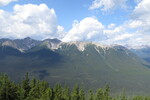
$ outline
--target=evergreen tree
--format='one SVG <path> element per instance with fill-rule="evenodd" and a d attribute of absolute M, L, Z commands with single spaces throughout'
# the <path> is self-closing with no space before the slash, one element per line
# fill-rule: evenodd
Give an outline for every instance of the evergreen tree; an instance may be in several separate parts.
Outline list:
<path fill-rule="evenodd" d="M 110 89 L 108 85 L 106 85 L 104 90 L 102 91 L 104 92 L 103 95 L 104 98 L 102 99 L 106 100 L 110 100 L 111 98 L 109 95 Z"/>
<path fill-rule="evenodd" d="M 28 98 L 32 99 L 35 98 L 37 99 L 41 97 L 41 94 L 40 91 L 41 93 L 40 88 L 40 81 L 36 81 L 36 82 L 35 86 L 30 89 L 28 96 Z"/>
<path fill-rule="evenodd" d="M 37 80 L 34 78 L 33 78 L 30 83 L 30 88 L 34 88 L 36 86 Z"/>
<path fill-rule="evenodd" d="M 71 100 L 80 100 L 79 92 L 79 88 L 78 85 L 75 85 L 75 86 L 72 92 L 71 96 Z"/>
<path fill-rule="evenodd" d="M 62 96 L 63 100 L 70 100 L 70 91 L 69 87 L 65 87 L 62 92 Z"/>
<path fill-rule="evenodd" d="M 85 100 L 85 95 L 83 89 L 81 88 L 79 92 L 79 100 Z"/>
<path fill-rule="evenodd" d="M 1 74 L 0 77 L 0 100 L 15 100 L 19 97 L 15 96 L 17 95 L 17 86 L 12 82 L 10 80 L 7 75 Z"/>
<path fill-rule="evenodd" d="M 89 99 L 87 100 L 94 100 L 94 95 L 92 90 L 90 90 L 89 93 Z"/>
<path fill-rule="evenodd" d="M 56 84 L 56 86 L 54 88 L 54 100 L 62 100 L 63 96 L 62 98 L 62 88 L 60 84 Z"/>
<path fill-rule="evenodd" d="M 98 89 L 97 91 L 95 100 L 103 100 L 103 89 Z"/>
<path fill-rule="evenodd" d="M 51 88 L 47 88 L 43 94 L 42 95 L 41 99 L 44 100 L 53 100 L 53 93 Z"/>
<path fill-rule="evenodd" d="M 81 90 L 77 85 L 73 88 L 72 93 L 68 87 L 63 87 L 59 84 L 57 84 L 54 88 L 54 89 L 49 87 L 49 85 L 47 82 L 43 81 L 36 80 L 35 78 L 30 81 L 32 82 L 30 82 L 28 77 L 28 73 L 27 72 L 25 80 L 23 80 L 21 84 L 17 84 L 11 81 L 10 80 L 7 75 L 1 74 L 0 75 L 0 100 L 86 100 L 84 91 L 81 87 Z M 102 89 L 103 88 L 98 89 L 96 93 L 95 94 L 90 90 L 89 94 L 86 94 L 87 97 L 89 97 L 88 100 L 150 100 L 150 98 L 148 95 L 147 97 L 143 96 L 134 96 L 131 98 L 127 98 L 127 97 L 123 91 L 123 94 L 116 97 L 114 97 L 110 96 L 110 89 L 108 85 L 106 87 Z"/>
<path fill-rule="evenodd" d="M 23 100 L 25 97 L 25 90 L 19 85 L 18 84 L 17 94 L 18 100 Z"/>
<path fill-rule="evenodd" d="M 123 92 L 120 98 L 122 99 L 120 100 L 127 100 L 127 98 L 125 94 L 125 90 L 123 90 Z"/>
<path fill-rule="evenodd" d="M 24 89 L 25 93 L 25 99 L 28 95 L 30 90 L 30 85 L 29 84 L 30 80 L 29 79 L 28 73 L 27 71 L 25 78 L 22 82 L 22 88 Z"/>

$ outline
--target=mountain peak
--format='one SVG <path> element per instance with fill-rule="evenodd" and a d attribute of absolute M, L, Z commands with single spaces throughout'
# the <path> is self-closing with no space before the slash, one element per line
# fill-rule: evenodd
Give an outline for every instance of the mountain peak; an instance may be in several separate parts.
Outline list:
<path fill-rule="evenodd" d="M 93 46 L 104 48 L 102 49 L 109 48 L 109 46 L 108 45 L 104 45 L 99 43 L 91 42 L 83 42 L 79 41 L 76 41 L 72 42 L 65 42 L 61 44 L 74 45 L 77 47 L 79 51 L 84 51 L 86 47 L 86 46 L 91 45 L 95 45 Z"/>
<path fill-rule="evenodd" d="M 27 37 L 22 40 L 32 40 L 32 38 L 28 37 Z"/>
<path fill-rule="evenodd" d="M 62 41 L 56 38 L 50 39 L 46 39 L 42 41 L 38 40 L 35 40 L 29 37 L 25 37 L 27 38 L 21 39 L 10 40 L 4 39 L 6 40 L 0 39 L 1 42 L 0 43 L 4 45 L 1 46 L 10 46 L 15 48 L 20 49 L 24 51 L 28 50 L 36 46 L 46 46 L 48 48 L 54 50 L 52 49 L 56 49 L 61 48 L 62 45 L 75 45 L 78 49 L 79 51 L 83 51 L 85 50 L 87 46 L 91 45 L 95 47 L 93 48 L 102 48 L 104 51 L 110 48 L 119 49 L 123 49 L 125 50 L 126 48 L 120 45 L 106 45 L 94 42 L 77 41 L 69 42 L 60 42 Z"/>
<path fill-rule="evenodd" d="M 46 39 L 42 41 L 46 42 L 45 41 L 58 44 L 58 43 L 62 42 L 58 39 L 56 38 L 52 39 Z"/>

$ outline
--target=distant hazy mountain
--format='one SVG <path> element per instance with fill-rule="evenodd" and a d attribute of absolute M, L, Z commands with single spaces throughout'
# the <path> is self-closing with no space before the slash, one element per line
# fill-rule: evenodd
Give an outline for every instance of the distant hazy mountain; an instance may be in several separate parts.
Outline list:
<path fill-rule="evenodd" d="M 41 41 L 34 40 L 30 38 L 24 38 L 26 39 L 14 40 L 7 40 L 1 42 L 0 51 L 0 71 L 9 74 L 13 79 L 17 81 L 21 79 L 27 71 L 30 73 L 31 77 L 37 77 L 42 80 L 47 80 L 52 84 L 59 83 L 66 84 L 72 86 L 75 84 L 78 84 L 86 88 L 91 88 L 93 89 L 101 87 L 107 84 L 111 86 L 113 92 L 118 92 L 125 88 L 128 93 L 132 92 L 137 93 L 146 93 L 150 92 L 150 85 L 149 87 L 150 79 L 150 74 L 149 63 L 145 62 L 125 47 L 118 45 L 113 45 L 109 46 L 103 45 L 97 43 L 89 42 L 70 42 L 64 43 L 59 40 L 55 39 L 49 39 Z"/>
<path fill-rule="evenodd" d="M 130 48 L 131 51 L 141 58 L 148 62 L 150 62 L 150 46 L 146 45 L 140 45 L 142 46 L 138 46 Z"/>
<path fill-rule="evenodd" d="M 56 39 L 48 39 L 41 41 L 32 39 L 29 37 L 22 39 L 9 40 L 11 39 L 0 39 L 0 44 L 3 46 L 7 46 L 15 48 L 21 51 L 25 51 L 30 49 L 44 42 L 48 42 L 53 44 L 57 43 L 55 44 L 62 42 L 60 40 Z"/>
<path fill-rule="evenodd" d="M 7 46 L 12 47 L 18 49 L 22 51 L 27 50 L 41 43 L 41 41 L 35 40 L 28 37 L 27 38 L 21 39 L 12 40 L 8 39 L 1 39 L 0 42 L 2 46 Z"/>

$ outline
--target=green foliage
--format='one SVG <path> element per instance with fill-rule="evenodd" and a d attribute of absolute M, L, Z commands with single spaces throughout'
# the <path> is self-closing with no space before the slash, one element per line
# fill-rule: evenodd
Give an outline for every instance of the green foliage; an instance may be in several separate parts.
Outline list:
<path fill-rule="evenodd" d="M 78 85 L 75 85 L 75 86 L 72 92 L 71 96 L 71 100 L 79 100 L 80 96 L 79 98 L 79 89 Z"/>
<path fill-rule="evenodd" d="M 48 83 L 44 81 L 40 81 L 34 78 L 30 80 L 28 74 L 29 73 L 27 73 L 24 80 L 20 83 L 16 84 L 10 80 L 8 76 L 3 74 L 0 74 L 0 100 L 150 100 L 150 97 L 138 96 L 133 96 L 132 98 L 128 99 L 124 92 L 122 95 L 115 97 L 110 95 L 110 89 L 108 85 L 104 88 L 101 88 L 96 91 L 96 93 L 95 93 L 91 90 L 86 94 L 83 89 L 76 85 L 75 86 L 71 91 L 69 87 L 65 86 L 66 87 L 63 87 L 59 84 L 55 84 L 57 85 L 53 88 L 50 88 Z"/>
<path fill-rule="evenodd" d="M 30 81 L 29 78 L 28 73 L 27 71 L 25 78 L 26 79 L 22 81 L 22 88 L 24 89 L 25 93 L 24 92 L 25 97 L 27 97 L 29 93 L 30 89 L 29 82 Z"/>
<path fill-rule="evenodd" d="M 89 99 L 87 100 L 94 100 L 94 95 L 92 90 L 90 90 L 89 93 Z"/>
<path fill-rule="evenodd" d="M 8 76 L 1 74 L 0 77 L 0 100 L 14 100 L 19 98 L 15 95 L 18 95 L 17 90 L 17 85 L 10 81 L 8 77 Z"/>
<path fill-rule="evenodd" d="M 44 43 L 43 46 L 37 46 L 25 52 L 20 52 L 19 50 L 6 46 L 0 46 L 0 72 L 4 72 L 11 76 L 12 79 L 18 82 L 24 75 L 27 71 L 31 73 L 31 76 L 35 76 L 37 78 L 41 80 L 46 80 L 53 85 L 59 81 L 62 85 L 67 84 L 72 88 L 77 81 L 79 85 L 83 85 L 85 87 L 85 91 L 88 91 L 90 89 L 96 90 L 100 87 L 104 86 L 107 82 L 108 84 L 113 87 L 114 94 L 121 92 L 123 88 L 126 88 L 127 93 L 129 94 L 133 93 L 138 94 L 148 94 L 150 91 L 150 85 L 145 85 L 150 83 L 150 69 L 148 68 L 149 64 L 143 62 L 136 56 L 124 48 L 120 47 L 112 47 L 104 49 L 103 47 L 90 44 L 85 47 L 84 51 L 80 51 L 76 45 L 71 43 L 70 45 L 65 43 L 61 44 L 61 48 L 54 50 L 46 49 L 46 43 Z"/>
<path fill-rule="evenodd" d="M 85 97 L 84 90 L 81 88 L 79 92 L 79 100 L 85 100 Z"/>
<path fill-rule="evenodd" d="M 111 99 L 109 92 L 110 94 L 110 89 L 108 85 L 105 85 L 107 86 L 103 89 L 98 89 L 96 95 L 95 99 L 98 100 L 111 100 L 112 98 Z"/>

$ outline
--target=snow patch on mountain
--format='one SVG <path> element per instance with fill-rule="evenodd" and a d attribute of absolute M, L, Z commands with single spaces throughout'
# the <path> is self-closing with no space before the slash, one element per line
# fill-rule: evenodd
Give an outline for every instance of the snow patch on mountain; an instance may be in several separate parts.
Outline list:
<path fill-rule="evenodd" d="M 74 42 L 62 42 L 61 45 L 65 44 L 70 45 L 75 45 L 78 49 L 79 51 L 83 52 L 86 48 L 86 46 L 90 45 L 94 45 L 96 50 L 98 51 L 99 54 L 100 52 L 98 49 L 99 47 L 103 49 L 104 53 L 106 49 L 107 51 L 107 49 L 111 47 L 107 45 L 103 45 L 99 43 L 91 42 L 82 42 L 76 41 Z"/>
<path fill-rule="evenodd" d="M 17 45 L 11 41 L 6 41 L 2 43 L 2 46 L 7 46 L 15 48 L 17 48 Z"/>
<path fill-rule="evenodd" d="M 100 54 L 100 52 L 98 48 L 96 47 L 94 47 L 96 51 Z"/>
<path fill-rule="evenodd" d="M 123 50 L 124 50 L 128 49 L 120 45 L 106 45 L 98 43 L 92 42 L 83 42 L 79 41 L 69 42 L 61 42 L 60 40 L 56 39 L 46 39 L 42 41 L 38 40 L 31 39 L 30 37 L 26 37 L 28 38 L 20 39 L 13 40 L 5 39 L 0 39 L 1 41 L 1 45 L 4 46 L 9 46 L 17 49 L 21 51 L 21 52 L 31 49 L 36 46 L 44 46 L 52 50 L 62 49 L 63 45 L 75 45 L 79 51 L 83 52 L 84 51 L 85 51 L 88 46 L 93 46 L 98 53 L 101 54 L 99 53 L 103 54 L 106 54 L 106 51 L 111 48 L 118 50 L 118 49 Z"/>

